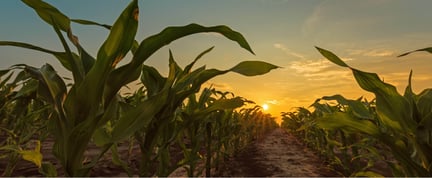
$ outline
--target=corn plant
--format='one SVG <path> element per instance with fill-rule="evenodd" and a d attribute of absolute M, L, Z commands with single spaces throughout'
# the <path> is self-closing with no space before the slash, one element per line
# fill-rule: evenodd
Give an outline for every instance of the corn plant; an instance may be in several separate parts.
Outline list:
<path fill-rule="evenodd" d="M 147 95 L 151 97 L 165 92 L 167 96 L 165 105 L 162 108 L 149 122 L 147 127 L 141 131 L 141 134 L 135 134 L 144 136 L 138 139 L 141 147 L 142 155 L 140 170 L 140 175 L 145 176 L 151 176 L 151 158 L 155 148 L 166 148 L 174 139 L 178 132 L 173 128 L 167 132 L 167 128 L 176 126 L 171 125 L 175 122 L 176 116 L 176 112 L 186 99 L 190 96 L 198 92 L 203 83 L 216 76 L 224 74 L 231 71 L 248 76 L 260 75 L 266 73 L 272 69 L 277 68 L 276 66 L 260 61 L 245 61 L 240 63 L 232 68 L 227 70 L 205 69 L 205 66 L 192 70 L 194 64 L 204 55 L 214 49 L 212 47 L 199 54 L 193 61 L 183 69 L 176 63 L 171 52 L 169 62 L 169 72 L 168 77 L 163 77 L 154 67 L 143 65 L 141 81 L 147 89 Z M 242 101 L 238 98 L 234 100 L 224 101 L 200 111 L 200 116 L 205 115 L 217 110 L 238 106 Z M 157 173 L 160 176 L 167 176 L 171 171 Z M 158 141 L 158 137 L 165 138 Z"/>
<path fill-rule="evenodd" d="M 377 176 L 381 173 L 371 171 L 378 160 L 385 160 L 385 150 L 382 144 L 379 144 L 375 138 L 355 132 L 348 131 L 342 128 L 335 129 L 324 129 L 326 133 L 326 138 L 328 145 L 331 145 L 330 149 L 326 149 L 328 153 L 331 153 L 328 158 L 334 157 L 334 161 L 335 165 L 340 167 L 343 175 L 348 176 L 373 175 Z M 370 102 L 366 100 L 362 100 L 362 97 L 355 100 L 347 99 L 340 95 L 335 95 L 331 96 L 325 96 L 315 102 L 322 100 L 336 100 L 337 104 L 334 107 L 339 109 L 324 114 L 327 115 L 337 112 L 342 112 L 348 114 L 353 118 L 360 120 L 366 119 L 378 125 L 380 124 L 376 117 L 376 113 L 374 107 L 374 101 Z M 321 117 L 316 119 L 319 127 L 321 125 L 319 119 L 325 116 L 323 114 Z M 314 103 L 315 107 L 316 103 Z"/>
<path fill-rule="evenodd" d="M 125 107 L 120 110 L 119 104 L 121 100 L 118 93 L 123 86 L 138 79 L 145 61 L 157 50 L 175 40 L 195 33 L 212 32 L 221 34 L 227 38 L 236 42 L 243 48 L 253 53 L 248 44 L 241 34 L 225 26 L 204 27 L 196 24 L 177 27 L 169 27 L 157 34 L 149 37 L 139 43 L 134 40 L 138 25 L 138 2 L 134 0 L 127 6 L 112 26 L 102 25 L 110 29 L 109 35 L 98 51 L 96 58 L 89 54 L 80 44 L 77 37 L 72 33 L 71 22 L 94 25 L 101 24 L 86 20 L 72 20 L 53 6 L 40 0 L 23 0 L 23 2 L 34 10 L 42 20 L 52 26 L 64 47 L 64 51 L 54 51 L 23 42 L 0 41 L 0 45 L 15 46 L 39 51 L 51 54 L 59 60 L 63 67 L 72 73 L 73 79 L 70 89 L 67 89 L 66 84 L 51 65 L 46 64 L 39 68 L 26 65 L 19 65 L 26 72 L 39 82 L 38 91 L 43 101 L 48 103 L 55 110 L 48 118 L 53 126 L 51 131 L 55 139 L 53 151 L 63 167 L 66 176 L 88 176 L 91 169 L 110 147 L 117 142 L 125 139 L 140 130 L 144 129 L 148 131 L 144 143 L 143 152 L 142 175 L 147 175 L 146 171 L 149 167 L 147 160 L 155 141 L 151 138 L 151 134 L 159 133 L 161 123 L 153 118 L 172 118 L 174 110 L 186 97 L 197 90 L 202 83 L 215 76 L 232 71 L 248 76 L 263 74 L 277 67 L 264 62 L 256 61 L 243 62 L 229 70 L 223 71 L 214 69 L 206 70 L 201 68 L 195 72 L 187 73 L 184 81 L 180 80 L 174 81 L 176 75 L 179 71 L 174 63 L 170 62 L 170 74 L 161 87 L 142 102 L 133 107 Z M 92 138 L 102 146 L 100 153 L 88 162 L 84 162 L 84 152 Z M 110 120 L 117 120 L 112 126 L 112 131 L 108 137 L 93 136 Z M 133 56 L 130 62 L 122 66 L 117 65 L 130 50 Z M 148 79 L 151 85 L 144 83 L 147 89 L 152 91 L 151 87 L 159 87 L 161 83 Z M 66 33 L 68 39 L 76 48 L 76 53 L 71 49 L 62 33 Z"/>
<path fill-rule="evenodd" d="M 386 161 L 392 169 L 394 176 L 431 176 L 431 168 L 432 156 L 430 151 L 432 147 L 430 123 L 432 114 L 430 103 L 432 104 L 431 89 L 425 89 L 419 94 L 412 93 L 411 82 L 412 71 L 410 74 L 404 95 L 399 94 L 394 86 L 381 80 L 377 74 L 373 73 L 364 72 L 349 66 L 333 53 L 321 48 L 317 48 L 322 55 L 332 62 L 340 66 L 349 68 L 352 72 L 357 82 L 362 89 L 374 93 L 376 98 L 376 118 L 366 113 L 364 109 L 357 107 L 352 107 L 353 114 L 342 112 L 337 112 L 326 115 L 318 121 L 321 127 L 332 129 L 342 129 L 348 132 L 357 132 L 374 138 L 378 140 L 389 148 L 397 163 Z M 431 48 L 425 48 L 416 51 L 423 51 L 432 52 Z M 404 56 L 412 52 L 410 52 L 400 55 Z"/>
<path fill-rule="evenodd" d="M 0 76 L 1 80 L 0 85 L 0 137 L 2 137 L 0 144 L 0 158 L 8 159 L 8 164 L 4 169 L 2 175 L 5 176 L 11 176 L 19 157 L 34 163 L 40 168 L 42 165 L 42 156 L 40 152 L 40 141 L 43 141 L 47 136 L 47 126 L 48 122 L 44 118 L 48 116 L 52 109 L 45 103 L 36 97 L 37 93 L 38 84 L 37 80 L 32 79 L 23 72 L 18 73 L 18 74 L 14 80 L 10 81 L 13 74 L 12 69 L 2 71 Z M 36 147 L 33 140 L 36 139 Z M 4 79 L 1 76 L 6 75 Z"/>
<path fill-rule="evenodd" d="M 229 111 L 242 106 L 245 101 L 241 97 L 227 98 L 215 98 L 216 90 L 207 88 L 201 92 L 199 99 L 194 95 L 189 95 L 187 104 L 183 108 L 180 115 L 184 129 L 183 133 L 185 137 L 180 137 L 179 143 L 182 148 L 184 156 L 184 160 L 181 162 L 187 163 L 184 167 L 188 173 L 188 176 L 192 177 L 201 175 L 201 171 L 197 169 L 197 163 L 205 158 L 206 162 L 206 176 L 210 176 L 210 169 L 213 152 L 221 151 L 213 149 L 214 142 L 212 144 L 214 132 L 222 128 L 216 126 L 215 123 L 221 120 L 225 112 L 229 112 Z M 199 153 L 205 148 L 206 156 Z"/>

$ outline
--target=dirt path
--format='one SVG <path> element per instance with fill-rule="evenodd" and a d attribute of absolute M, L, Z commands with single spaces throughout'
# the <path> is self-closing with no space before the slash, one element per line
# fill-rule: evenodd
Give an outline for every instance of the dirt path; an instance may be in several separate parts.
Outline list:
<path fill-rule="evenodd" d="M 230 176 L 253 177 L 266 177 L 273 176 L 277 177 L 281 176 L 285 177 L 289 176 L 302 177 L 331 176 L 338 176 L 338 175 L 329 170 L 315 154 L 304 147 L 295 137 L 279 128 L 270 133 L 260 141 L 253 144 L 227 162 L 220 176 Z"/>

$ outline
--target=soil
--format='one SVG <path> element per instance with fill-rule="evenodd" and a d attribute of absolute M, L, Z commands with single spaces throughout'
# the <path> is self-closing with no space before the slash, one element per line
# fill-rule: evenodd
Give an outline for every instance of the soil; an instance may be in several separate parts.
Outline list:
<path fill-rule="evenodd" d="M 235 177 L 288 177 L 292 176 L 299 177 L 336 176 L 340 176 L 331 170 L 318 156 L 308 149 L 298 140 L 294 136 L 280 128 L 270 132 L 260 139 L 255 141 L 238 154 L 225 160 L 219 171 L 212 171 L 212 176 Z M 92 171 L 91 176 L 116 177 L 120 176 L 125 177 L 127 176 L 121 167 L 114 165 L 109 158 L 109 153 L 97 165 Z M 42 176 L 33 164 L 24 160 L 20 160 L 12 176 Z M 120 155 L 130 163 L 136 163 L 136 158 L 126 155 L 127 149 L 119 148 L 119 150 L 125 150 Z M 186 173 L 183 168 L 179 168 L 169 176 L 178 177 L 186 177 Z M 0 161 L 0 172 L 3 172 L 6 164 L 4 159 Z M 59 165 L 57 164 L 59 175 L 63 175 Z M 48 156 L 51 162 L 55 162 L 54 157 Z M 44 151 L 44 162 L 46 159 L 45 155 L 50 154 Z M 93 152 L 91 147 L 88 152 Z M 136 147 L 134 152 L 139 151 Z"/>
<path fill-rule="evenodd" d="M 340 176 L 327 166 L 324 161 L 320 160 L 318 156 L 308 149 L 294 136 L 280 128 L 278 128 L 267 134 L 264 138 L 253 143 L 243 151 L 227 161 L 222 171 L 218 176 L 243 177 L 305 177 Z"/>

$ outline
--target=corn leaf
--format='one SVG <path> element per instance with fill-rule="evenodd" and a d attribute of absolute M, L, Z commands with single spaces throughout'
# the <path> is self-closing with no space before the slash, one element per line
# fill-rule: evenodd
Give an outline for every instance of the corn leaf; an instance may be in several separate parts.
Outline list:
<path fill-rule="evenodd" d="M 36 92 L 37 92 L 38 86 L 38 81 L 36 80 L 32 80 L 30 81 L 24 85 L 23 86 L 17 93 L 14 97 L 14 99 L 21 97 L 27 97 Z"/>
<path fill-rule="evenodd" d="M 234 109 L 240 107 L 244 105 L 244 99 L 240 97 L 234 97 L 236 98 L 227 99 L 223 99 L 217 100 L 211 104 L 208 108 L 204 109 L 201 111 L 203 115 L 206 115 L 213 111 L 229 109 Z"/>
<path fill-rule="evenodd" d="M 387 124 L 386 125 L 401 132 L 411 132 L 415 129 L 415 124 L 412 118 L 412 109 L 409 104 L 409 103 L 404 97 L 399 94 L 394 86 L 384 82 L 380 80 L 377 74 L 364 72 L 353 68 L 344 63 L 341 59 L 331 52 L 321 48 L 316 47 L 321 54 L 329 60 L 334 63 L 341 66 L 350 68 L 351 69 L 356 80 L 360 87 L 365 90 L 374 93 L 376 97 L 377 107 L 377 113 L 380 119 Z"/>
<path fill-rule="evenodd" d="M 149 96 L 153 96 L 154 95 L 163 89 L 167 79 L 164 77 L 153 67 L 145 65 L 143 65 L 141 78 L 141 82 L 143 83 L 147 90 Z"/>
<path fill-rule="evenodd" d="M 79 85 L 84 78 L 86 71 L 84 71 L 84 67 L 80 61 L 79 62 L 80 58 L 76 55 L 74 56 L 62 34 L 63 33 L 61 33 L 56 21 L 55 22 L 53 18 L 53 27 L 59 38 L 65 50 L 64 57 L 71 65 L 71 69 L 75 83 L 75 84 Z"/>
<path fill-rule="evenodd" d="M 140 72 L 140 66 L 155 52 L 164 46 L 170 44 L 171 42 L 183 37 L 197 33 L 212 32 L 218 33 L 223 35 L 229 39 L 234 41 L 238 43 L 241 47 L 247 50 L 253 54 L 253 52 L 246 40 L 240 33 L 233 30 L 226 26 L 220 26 L 206 27 L 196 24 L 185 25 L 187 26 L 173 27 L 168 27 L 159 33 L 147 38 L 142 41 L 134 54 L 132 61 L 128 64 L 121 67 L 113 71 L 109 76 L 110 83 L 108 83 L 108 90 L 106 95 L 107 97 L 111 96 L 123 86 L 139 78 Z"/>
<path fill-rule="evenodd" d="M 39 87 L 43 87 L 37 91 L 43 96 L 45 100 L 55 105 L 56 107 L 57 112 L 62 113 L 62 104 L 67 92 L 66 86 L 60 76 L 58 76 L 56 72 L 52 66 L 48 64 L 45 64 L 39 69 L 30 66 L 24 65 L 25 69 L 31 76 L 39 81 Z"/>
<path fill-rule="evenodd" d="M 324 117 L 317 120 L 317 123 L 320 127 L 328 129 L 340 129 L 349 131 L 353 133 L 360 132 L 379 138 L 381 137 L 380 133 L 379 128 L 370 121 L 368 120 L 361 120 L 354 118 L 347 113 L 337 112 L 333 113 L 324 115 Z"/>
<path fill-rule="evenodd" d="M 250 76 L 261 75 L 269 72 L 270 70 L 278 68 L 278 66 L 261 61 L 244 61 L 231 68 L 230 71 L 238 73 L 246 76 Z"/>
<path fill-rule="evenodd" d="M 331 96 L 326 96 L 322 97 L 322 99 L 327 100 L 336 100 L 338 103 L 349 106 L 349 109 L 353 111 L 354 116 L 364 119 L 372 119 L 374 118 L 373 114 L 371 114 L 366 106 L 361 101 L 355 100 L 351 100 L 347 99 L 340 95 L 335 95 Z"/>
<path fill-rule="evenodd" d="M 315 48 L 325 57 L 332 62 L 340 66 L 345 67 L 349 67 L 345 62 L 333 53 L 327 50 L 317 47 Z"/>
<path fill-rule="evenodd" d="M 432 111 L 432 89 L 425 89 L 425 90 L 421 92 L 418 96 L 417 105 L 418 111 L 422 119 L 429 115 L 431 115 Z M 432 127 L 427 127 L 430 128 Z M 422 122 L 424 122 L 423 120 Z"/>
<path fill-rule="evenodd" d="M 94 25 L 103 27 L 109 30 L 113 27 L 111 25 L 103 24 L 98 23 L 93 21 L 81 19 L 71 19 L 72 22 L 78 23 L 84 25 Z"/>
<path fill-rule="evenodd" d="M 413 119 L 411 118 L 412 114 L 412 110 L 408 101 L 404 97 L 399 94 L 394 86 L 384 82 L 380 80 L 377 74 L 373 73 L 368 73 L 364 72 L 354 69 L 352 70 L 357 82 L 363 89 L 374 93 L 376 97 L 377 109 L 377 113 L 379 116 L 386 124 L 394 129 L 401 131 L 408 132 L 415 130 L 415 124 Z"/>
<path fill-rule="evenodd" d="M 55 166 L 51 163 L 42 163 L 42 167 L 41 167 L 40 171 L 44 176 L 51 177 L 57 177 L 57 171 Z"/>
<path fill-rule="evenodd" d="M 108 65 L 115 66 L 125 55 L 130 49 L 134 41 L 135 36 L 137 31 L 138 23 L 138 5 L 137 0 L 133 0 L 128 6 L 122 13 L 111 28 L 108 38 L 106 40 L 100 48 L 97 55 L 97 59 L 96 65 L 101 65 L 104 69 Z"/>
<path fill-rule="evenodd" d="M 116 142 L 121 140 L 131 135 L 137 131 L 144 128 L 148 126 L 148 125 L 155 116 L 164 106 L 167 100 L 168 94 L 166 91 L 163 91 L 158 94 L 153 96 L 146 100 L 141 103 L 134 108 L 130 109 L 129 111 L 125 111 L 125 114 L 120 117 L 117 123 L 113 125 L 112 138 L 112 142 Z"/>
<path fill-rule="evenodd" d="M 412 109 L 412 116 L 413 120 L 417 122 L 417 123 L 421 121 L 422 117 L 423 116 L 420 116 L 417 106 L 417 104 L 418 96 L 413 92 L 412 87 L 412 81 L 411 83 L 412 75 L 412 69 L 409 74 L 408 85 L 405 90 L 404 95 L 404 96 L 407 100 Z"/>
<path fill-rule="evenodd" d="M 50 54 L 56 57 L 58 60 L 67 70 L 72 71 L 71 65 L 72 67 L 71 61 L 67 58 L 67 54 L 64 52 L 59 52 L 50 50 L 40 47 L 30 44 L 26 43 L 9 41 L 0 41 L 0 46 L 12 46 L 25 48 L 43 52 Z M 76 56 L 78 55 L 74 54 L 75 57 L 78 57 Z"/>
<path fill-rule="evenodd" d="M 186 66 L 183 72 L 185 73 L 189 73 L 191 70 L 194 64 L 206 54 L 210 52 L 210 51 L 214 49 L 214 46 L 206 50 L 201 53 L 195 58 L 193 62 Z"/>
<path fill-rule="evenodd" d="M 423 51 L 427 52 L 432 53 L 432 47 L 429 47 L 425 48 L 412 51 L 405 53 L 402 54 L 397 57 L 402 57 L 410 54 L 416 52 Z"/>
<path fill-rule="evenodd" d="M 21 0 L 30 7 L 33 8 L 40 17 L 40 18 L 46 22 L 51 25 L 54 25 L 54 22 L 59 24 L 59 28 L 63 31 L 68 32 L 70 29 L 70 19 L 56 8 L 47 3 L 46 3 L 41 0 Z"/>
<path fill-rule="evenodd" d="M 97 105 L 97 104 L 102 96 L 106 79 L 109 73 L 126 54 L 130 49 L 133 44 L 138 25 L 138 9 L 137 0 L 131 2 L 118 18 L 111 29 L 108 37 L 98 51 L 96 62 L 94 66 L 89 72 L 82 85 L 78 90 L 78 97 L 87 97 L 85 98 L 81 98 L 82 101 L 87 101 L 88 107 Z M 110 98 L 106 98 L 105 102 L 109 102 L 114 95 L 110 95 Z M 115 92 L 116 94 L 120 87 Z M 116 81 L 110 81 L 111 83 Z"/>
<path fill-rule="evenodd" d="M 40 168 L 42 165 L 42 157 L 43 157 L 40 151 L 40 141 L 37 141 L 36 144 L 36 146 L 34 150 L 21 150 L 17 152 L 23 157 L 24 161 L 25 160 L 29 161 L 33 163 Z"/>
<path fill-rule="evenodd" d="M 111 29 L 109 36 L 101 47 L 98 52 L 98 58 L 95 63 L 86 76 L 81 84 L 72 88 L 70 94 L 67 99 L 66 104 L 68 112 L 72 115 L 76 115 L 77 112 L 82 112 L 86 113 L 93 112 L 97 112 L 97 107 L 100 107 L 100 101 L 104 101 L 102 106 L 108 105 L 111 100 L 118 91 L 117 89 L 115 93 L 108 98 L 102 99 L 107 76 L 115 66 L 125 55 L 129 50 L 132 45 L 137 29 L 137 16 L 138 10 L 137 1 L 132 1 L 118 18 Z M 75 116 L 79 122 L 87 118 Z M 90 115 L 94 115 L 97 113 L 93 113 Z"/>

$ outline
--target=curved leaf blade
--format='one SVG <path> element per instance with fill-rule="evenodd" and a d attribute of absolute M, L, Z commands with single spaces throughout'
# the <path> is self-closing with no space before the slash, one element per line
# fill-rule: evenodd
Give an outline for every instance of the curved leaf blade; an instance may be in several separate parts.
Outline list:
<path fill-rule="evenodd" d="M 117 65 L 123 58 L 130 49 L 134 41 L 138 26 L 138 5 L 137 0 L 135 0 L 130 3 L 115 22 L 111 29 L 108 37 L 98 51 L 96 65 L 100 65 L 101 62 L 103 67 L 107 67 L 108 64 L 113 67 Z"/>
<path fill-rule="evenodd" d="M 230 71 L 238 73 L 242 75 L 249 76 L 253 76 L 266 74 L 267 73 L 273 69 L 279 68 L 279 67 L 269 63 L 261 61 L 244 61 L 231 68 Z"/>
<path fill-rule="evenodd" d="M 340 66 L 345 67 L 349 67 L 345 62 L 333 53 L 330 51 L 317 47 L 315 48 L 325 57 L 332 62 Z"/>
<path fill-rule="evenodd" d="M 422 51 L 432 53 L 432 47 L 428 47 L 426 48 L 420 49 L 404 53 L 396 57 L 402 57 L 410 54 L 416 52 Z"/>
<path fill-rule="evenodd" d="M 60 29 L 66 32 L 70 31 L 70 19 L 56 8 L 53 6 L 41 0 L 21 0 L 30 7 L 33 8 L 40 17 L 43 20 L 49 24 L 53 26 L 54 25 L 53 20 L 58 24 Z"/>
<path fill-rule="evenodd" d="M 233 30 L 226 26 L 218 26 L 206 27 L 196 24 L 190 24 L 185 26 L 167 27 L 159 33 L 143 40 L 138 47 L 135 52 L 132 61 L 128 64 L 119 68 L 114 70 L 109 76 L 110 83 L 108 83 L 109 89 L 107 96 L 111 96 L 113 92 L 119 90 L 123 86 L 139 78 L 140 70 L 141 65 L 154 53 L 161 48 L 180 38 L 190 35 L 200 33 L 205 33 L 212 32 L 221 34 L 231 40 L 236 42 L 243 48 L 254 54 L 252 50 L 244 37 L 240 33 Z"/>

